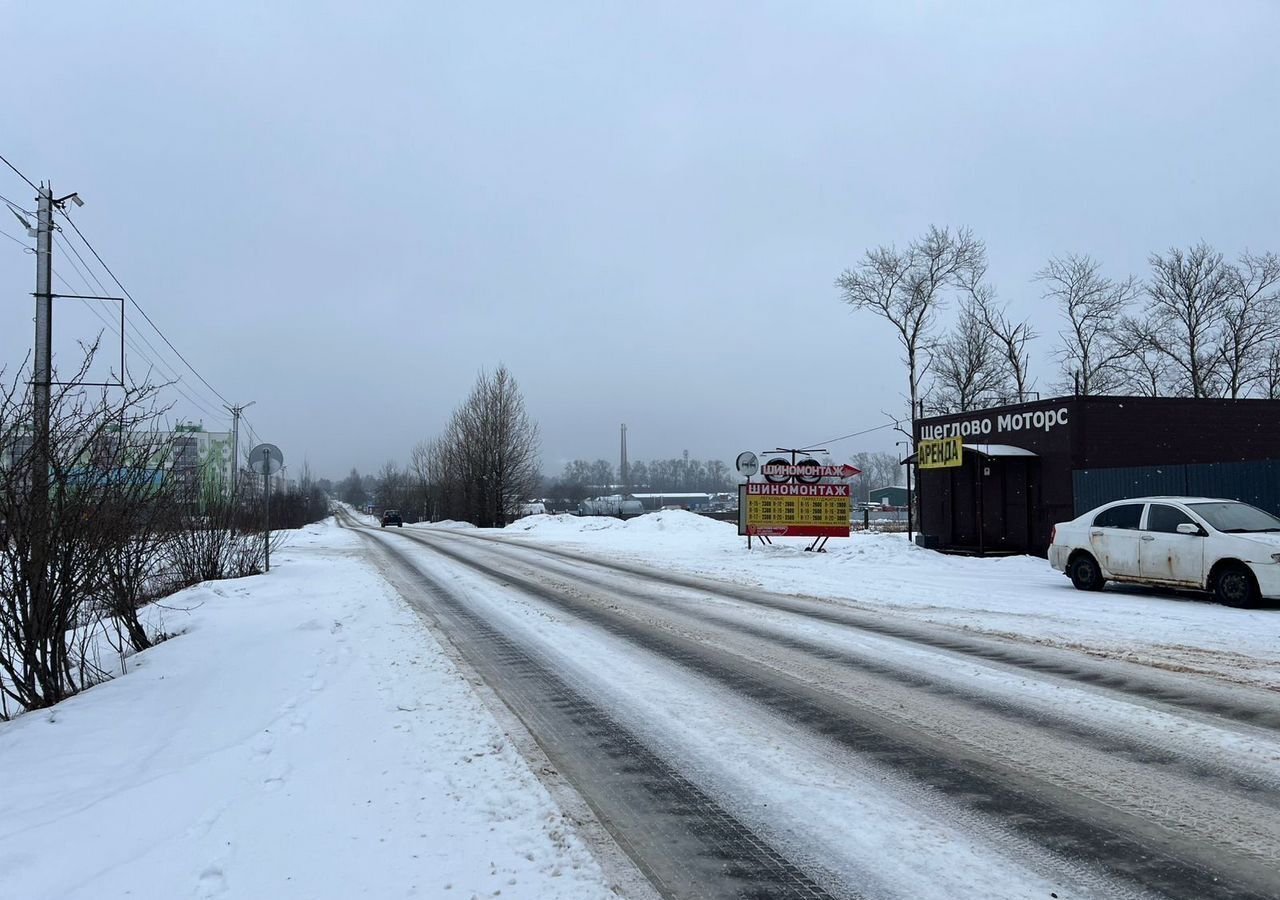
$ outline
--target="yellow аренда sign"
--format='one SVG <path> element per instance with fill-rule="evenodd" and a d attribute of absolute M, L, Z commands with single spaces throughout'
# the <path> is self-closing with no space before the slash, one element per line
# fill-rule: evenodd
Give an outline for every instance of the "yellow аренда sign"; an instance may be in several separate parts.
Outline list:
<path fill-rule="evenodd" d="M 932 469 L 962 466 L 963 444 L 963 438 L 960 436 L 935 440 L 921 440 L 917 446 L 917 458 L 920 469 Z"/>

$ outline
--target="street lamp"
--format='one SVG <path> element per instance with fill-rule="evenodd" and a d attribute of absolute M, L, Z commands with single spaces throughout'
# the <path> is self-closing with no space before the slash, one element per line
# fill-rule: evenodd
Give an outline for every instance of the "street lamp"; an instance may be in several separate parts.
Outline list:
<path fill-rule="evenodd" d="M 908 460 L 907 465 L 907 512 L 908 538 L 909 542 L 913 541 L 913 503 L 912 480 L 912 465 L 909 460 L 911 453 L 911 440 L 897 441 L 895 446 L 902 447 L 906 447 L 907 451 L 906 455 Z"/>

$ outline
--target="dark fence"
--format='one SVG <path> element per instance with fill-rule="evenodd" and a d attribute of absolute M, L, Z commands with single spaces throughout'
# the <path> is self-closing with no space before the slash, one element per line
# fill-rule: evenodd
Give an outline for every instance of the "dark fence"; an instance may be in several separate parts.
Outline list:
<path fill-rule="evenodd" d="M 1213 497 L 1240 500 L 1280 516 L 1280 460 L 1256 461 L 1164 466 L 1074 470 L 1073 475 L 1075 512 L 1077 516 L 1103 503 L 1135 497 L 1164 495 Z"/>

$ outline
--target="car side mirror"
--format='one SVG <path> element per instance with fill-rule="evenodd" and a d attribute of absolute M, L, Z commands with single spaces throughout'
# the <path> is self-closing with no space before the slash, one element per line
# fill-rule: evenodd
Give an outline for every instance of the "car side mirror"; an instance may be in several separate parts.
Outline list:
<path fill-rule="evenodd" d="M 1182 534 L 1199 536 L 1203 533 L 1201 529 L 1198 525 L 1191 523 L 1179 523 L 1176 527 L 1177 533 Z"/>

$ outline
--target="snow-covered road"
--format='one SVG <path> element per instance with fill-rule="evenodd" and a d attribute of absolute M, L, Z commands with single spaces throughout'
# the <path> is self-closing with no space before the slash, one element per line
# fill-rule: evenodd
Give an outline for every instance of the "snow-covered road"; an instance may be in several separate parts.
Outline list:
<path fill-rule="evenodd" d="M 613 561 L 598 563 L 556 548 L 437 528 L 363 532 L 389 577 L 523 720 L 550 757 L 654 882 L 672 896 L 761 896 L 968 897 L 1089 896 L 1264 897 L 1280 895 L 1280 707 L 1275 693 L 1231 677 L 1209 678 L 1023 640 L 1013 641 L 894 610 L 830 603 Z"/>

